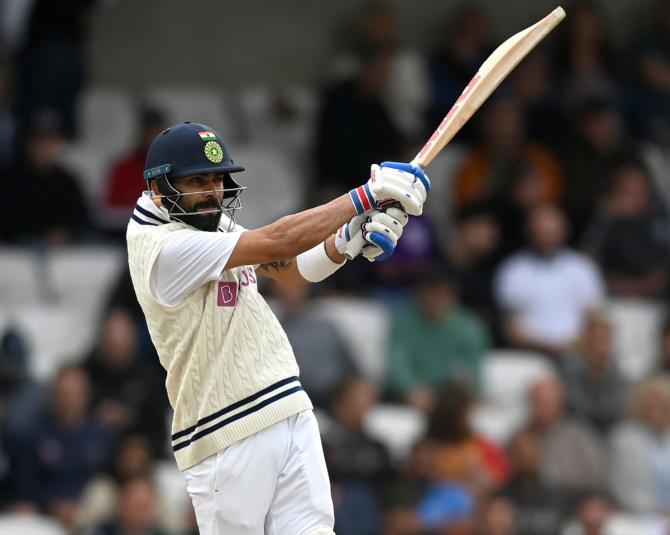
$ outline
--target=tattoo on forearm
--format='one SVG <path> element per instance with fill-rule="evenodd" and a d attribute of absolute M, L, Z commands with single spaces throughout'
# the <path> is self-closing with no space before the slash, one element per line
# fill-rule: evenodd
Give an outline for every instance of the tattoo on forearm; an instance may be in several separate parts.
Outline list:
<path fill-rule="evenodd" d="M 273 269 L 278 272 L 283 271 L 290 269 L 293 263 L 293 259 L 283 259 L 264 264 L 261 264 L 259 268 L 267 270 Z"/>

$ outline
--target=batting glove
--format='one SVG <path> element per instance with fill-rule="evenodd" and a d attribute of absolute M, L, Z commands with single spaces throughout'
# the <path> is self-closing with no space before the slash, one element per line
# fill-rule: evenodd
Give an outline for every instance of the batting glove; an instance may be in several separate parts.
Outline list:
<path fill-rule="evenodd" d="M 422 169 L 407 163 L 393 162 L 385 162 L 380 165 L 375 164 L 371 166 L 371 176 L 367 183 L 352 190 L 349 193 L 357 213 L 362 214 L 374 208 L 380 207 L 393 202 L 398 202 L 407 214 L 416 216 L 421 215 L 423 206 L 430 188 L 430 180 Z"/>
<path fill-rule="evenodd" d="M 409 218 L 407 214 L 400 208 L 396 206 L 390 206 L 380 210 L 373 210 L 367 214 L 355 216 L 351 221 L 340 228 L 335 237 L 335 248 L 350 260 L 362 253 L 369 261 L 382 261 L 391 256 Z"/>

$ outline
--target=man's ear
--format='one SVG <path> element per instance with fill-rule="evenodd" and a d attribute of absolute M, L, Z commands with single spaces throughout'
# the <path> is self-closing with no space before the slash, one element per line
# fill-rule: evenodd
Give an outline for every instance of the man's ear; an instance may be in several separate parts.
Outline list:
<path fill-rule="evenodd" d="M 156 180 L 152 180 L 149 182 L 149 186 L 154 196 L 153 198 L 153 202 L 158 206 L 162 206 L 161 192 L 160 191 Z"/>

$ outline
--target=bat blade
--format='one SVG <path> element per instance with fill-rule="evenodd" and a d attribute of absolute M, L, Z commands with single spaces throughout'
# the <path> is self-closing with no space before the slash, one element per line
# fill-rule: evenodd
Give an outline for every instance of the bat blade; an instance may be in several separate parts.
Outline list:
<path fill-rule="evenodd" d="M 565 17 L 565 12 L 561 7 L 557 7 L 548 15 L 533 25 L 507 39 L 486 59 L 430 138 L 412 161 L 411 164 L 425 168 L 458 132 L 474 113 L 526 55 L 554 29 Z"/>

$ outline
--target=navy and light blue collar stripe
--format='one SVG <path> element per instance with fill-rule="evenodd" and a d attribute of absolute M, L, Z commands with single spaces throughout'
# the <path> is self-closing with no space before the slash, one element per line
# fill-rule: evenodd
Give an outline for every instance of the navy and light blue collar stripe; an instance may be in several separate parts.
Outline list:
<path fill-rule="evenodd" d="M 141 207 L 138 202 L 138 204 L 136 204 L 135 209 L 137 211 L 141 214 L 158 222 L 162 224 L 166 224 L 170 222 L 160 217 Z"/>
<path fill-rule="evenodd" d="M 138 215 L 133 214 L 130 218 L 139 224 L 142 225 L 159 226 L 157 225 L 159 224 L 146 221 L 137 216 Z"/>
<path fill-rule="evenodd" d="M 303 390 L 297 377 L 293 376 L 280 381 L 250 396 L 221 409 L 201 419 L 194 425 L 172 435 L 173 449 L 175 451 L 185 448 L 195 441 L 233 422 L 252 414 L 281 399 Z M 216 420 L 211 426 L 202 428 L 207 424 Z M 244 409 L 234 414 L 229 414 L 239 409 Z M 272 396 L 260 399 L 274 392 Z M 223 418 L 226 414 L 231 416 Z M 179 441 L 182 437 L 186 440 Z"/>
<path fill-rule="evenodd" d="M 141 225 L 147 225 L 156 226 L 170 223 L 167 217 L 163 214 L 160 211 L 149 197 L 145 194 L 143 194 L 136 204 L 131 219 Z"/>

